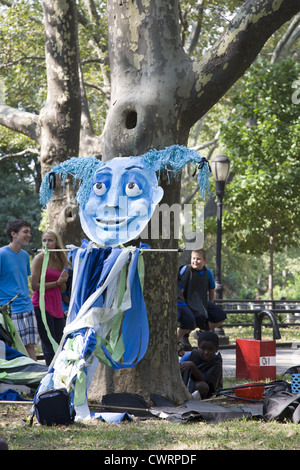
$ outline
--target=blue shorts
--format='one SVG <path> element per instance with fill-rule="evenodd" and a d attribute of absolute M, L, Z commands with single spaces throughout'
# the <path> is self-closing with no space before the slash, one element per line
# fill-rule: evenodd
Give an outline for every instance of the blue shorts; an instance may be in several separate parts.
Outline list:
<path fill-rule="evenodd" d="M 226 313 L 224 312 L 222 308 L 215 304 L 210 301 L 208 301 L 207 307 L 208 321 L 212 323 L 219 323 L 220 321 L 224 321 L 227 317 Z"/>
<path fill-rule="evenodd" d="M 177 321 L 181 329 L 192 330 L 196 328 L 195 317 L 193 313 L 189 307 L 185 304 L 177 304 Z M 208 321 L 211 323 L 218 323 L 225 320 L 227 317 L 226 313 L 218 306 L 212 302 L 208 301 L 207 308 Z"/>
<path fill-rule="evenodd" d="M 186 330 L 194 330 L 196 326 L 195 322 L 195 318 L 193 313 L 189 307 L 185 304 L 180 304 L 182 305 L 177 305 L 177 321 L 179 325 L 180 328 Z"/>

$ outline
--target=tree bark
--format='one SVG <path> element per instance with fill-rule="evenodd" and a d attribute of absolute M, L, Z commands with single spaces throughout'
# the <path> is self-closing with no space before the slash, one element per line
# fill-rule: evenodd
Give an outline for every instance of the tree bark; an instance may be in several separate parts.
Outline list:
<path fill-rule="evenodd" d="M 51 167 L 64 161 L 70 157 L 78 157 L 81 120 L 81 100 L 79 76 L 77 27 L 76 18 L 76 6 L 72 0 L 43 0 L 45 31 L 45 47 L 48 91 L 46 103 L 39 116 L 41 132 L 41 162 L 42 176 L 51 170 Z M 63 188 L 58 178 L 57 185 L 52 203 L 48 205 L 48 214 L 50 227 L 61 234 L 65 243 L 79 243 L 82 233 L 79 221 L 77 204 L 74 202 L 76 193 L 72 183 Z M 80 236 L 74 238 L 76 233 Z"/>
<path fill-rule="evenodd" d="M 136 1 L 108 1 L 109 49 L 111 68 L 111 106 L 107 116 L 103 137 L 103 156 L 105 160 L 121 155 L 140 155 L 151 147 L 160 148 L 174 143 L 185 144 L 191 127 L 218 102 L 221 98 L 244 73 L 255 59 L 269 37 L 283 24 L 295 15 L 300 9 L 299 1 L 248 0 L 242 6 L 214 46 L 206 53 L 198 63 L 193 62 L 185 53 L 180 40 L 178 9 L 178 0 Z"/>
<path fill-rule="evenodd" d="M 111 69 L 111 104 L 107 117 L 103 135 L 103 155 L 104 161 L 117 156 L 141 155 L 150 148 L 161 148 L 175 143 L 186 143 L 188 136 L 187 132 L 183 133 L 178 121 L 180 110 L 176 107 L 182 104 L 182 97 L 188 94 L 194 79 L 192 71 L 192 61 L 185 55 L 180 41 L 179 30 L 178 5 L 177 0 L 149 2 L 138 0 L 137 2 L 127 1 L 122 2 L 112 1 L 107 3 L 109 30 L 109 50 Z"/>
<path fill-rule="evenodd" d="M 108 160 L 118 156 L 141 155 L 151 148 L 159 149 L 174 143 L 186 144 L 190 129 L 226 92 L 251 64 L 272 32 L 276 30 L 283 12 L 277 13 L 282 2 L 256 1 L 247 1 L 212 50 L 196 65 L 184 52 L 180 38 L 177 0 L 135 1 L 108 2 L 109 48 L 111 68 L 111 106 L 108 113 L 103 134 L 103 159 Z M 182 402 L 188 395 L 181 381 L 176 350 L 176 328 L 177 322 L 176 293 L 178 260 L 174 253 L 144 255 L 146 269 L 145 296 L 150 328 L 150 341 L 146 357 L 133 369 L 114 372 L 100 366 L 90 391 L 90 397 L 94 399 L 106 393 L 113 392 L 130 391 L 141 394 L 148 400 L 151 393 L 160 393 L 175 402 Z M 163 202 L 170 205 L 179 201 L 180 192 L 178 183 L 161 181 L 165 192 Z M 150 240 L 151 247 L 174 247 L 174 242 L 163 243 Z"/>

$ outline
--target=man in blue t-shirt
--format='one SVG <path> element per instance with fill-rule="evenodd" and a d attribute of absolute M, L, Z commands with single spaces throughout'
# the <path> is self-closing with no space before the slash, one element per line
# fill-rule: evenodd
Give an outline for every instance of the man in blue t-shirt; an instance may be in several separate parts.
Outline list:
<path fill-rule="evenodd" d="M 205 266 L 207 261 L 206 251 L 202 249 L 191 251 L 191 264 L 180 268 L 179 273 L 179 291 L 177 303 L 177 318 L 179 326 L 177 337 L 184 350 L 190 350 L 191 346 L 188 340 L 189 333 L 197 327 L 202 331 L 207 330 L 212 330 L 224 322 L 226 315 L 222 309 L 214 304 L 215 281 L 211 270 Z"/>
<path fill-rule="evenodd" d="M 36 361 L 35 348 L 35 344 L 37 343 L 38 335 L 36 320 L 33 306 L 29 296 L 28 277 L 31 273 L 30 268 L 30 261 L 28 253 L 21 248 L 29 245 L 31 237 L 31 226 L 26 220 L 18 219 L 7 224 L 7 233 L 10 243 L 6 246 L 0 248 L 0 305 L 5 305 L 15 297 L 17 298 L 12 302 L 12 309 L 11 318 L 21 338 L 29 356 Z"/>

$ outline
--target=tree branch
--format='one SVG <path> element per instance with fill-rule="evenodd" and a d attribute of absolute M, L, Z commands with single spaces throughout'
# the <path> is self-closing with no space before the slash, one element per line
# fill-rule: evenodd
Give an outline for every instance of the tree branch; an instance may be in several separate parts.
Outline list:
<path fill-rule="evenodd" d="M 291 40 L 293 44 L 295 36 L 297 39 L 297 30 L 300 30 L 300 13 L 296 15 L 296 16 L 290 24 L 285 33 L 280 40 L 274 50 L 271 58 L 271 62 L 272 64 L 276 62 L 276 61 L 282 54 L 289 45 Z"/>
<path fill-rule="evenodd" d="M 190 102 L 185 114 L 184 118 L 189 126 L 195 122 L 217 103 L 220 99 L 245 72 L 256 58 L 266 42 L 273 33 L 300 11 L 300 0 L 247 0 L 239 10 L 217 42 L 199 62 L 197 66 L 198 74 L 193 93 L 191 93 Z"/>
<path fill-rule="evenodd" d="M 16 109 L 9 106 L 4 105 L 0 105 L 0 124 L 12 130 L 23 134 L 30 138 L 39 144 L 41 143 L 41 130 L 39 122 L 39 118 L 37 115 Z"/>
<path fill-rule="evenodd" d="M 0 65 L 0 70 L 3 69 L 7 68 L 13 65 L 27 61 L 36 60 L 40 61 L 44 61 L 45 59 L 44 57 L 36 56 L 24 56 L 24 57 L 1 64 Z"/>
<path fill-rule="evenodd" d="M 197 20 L 192 23 L 191 31 L 185 47 L 187 54 L 191 54 L 194 50 L 196 46 L 199 39 L 202 27 L 203 16 L 204 4 L 204 0 L 198 0 L 196 6 L 197 11 L 198 9 L 198 16 Z"/>
<path fill-rule="evenodd" d="M 105 95 L 105 90 L 100 86 L 96 84 L 94 84 L 90 82 L 84 81 L 84 85 L 87 87 L 93 88 L 100 92 L 101 94 Z"/>
<path fill-rule="evenodd" d="M 40 152 L 36 149 L 32 148 L 28 148 L 20 152 L 8 154 L 3 155 L 5 156 L 0 157 L 0 162 L 7 159 L 12 158 L 16 158 L 24 156 L 29 156 L 33 154 L 38 155 L 40 155 Z"/>

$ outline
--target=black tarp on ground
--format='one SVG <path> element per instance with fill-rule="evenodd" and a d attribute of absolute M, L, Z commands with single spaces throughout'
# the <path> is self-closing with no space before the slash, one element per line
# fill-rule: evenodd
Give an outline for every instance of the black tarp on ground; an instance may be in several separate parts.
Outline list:
<path fill-rule="evenodd" d="M 105 407 L 111 411 L 122 411 L 126 410 L 128 413 L 138 417 L 145 418 L 155 417 L 184 423 L 193 420 L 201 420 L 210 423 L 216 423 L 228 420 L 247 418 L 262 417 L 262 404 L 243 404 L 232 407 L 225 407 L 203 400 L 191 400 L 187 401 L 177 408 L 164 397 L 154 394 L 150 397 L 155 406 L 148 406 L 143 397 L 132 393 L 114 393 L 103 396 L 102 403 Z"/>

